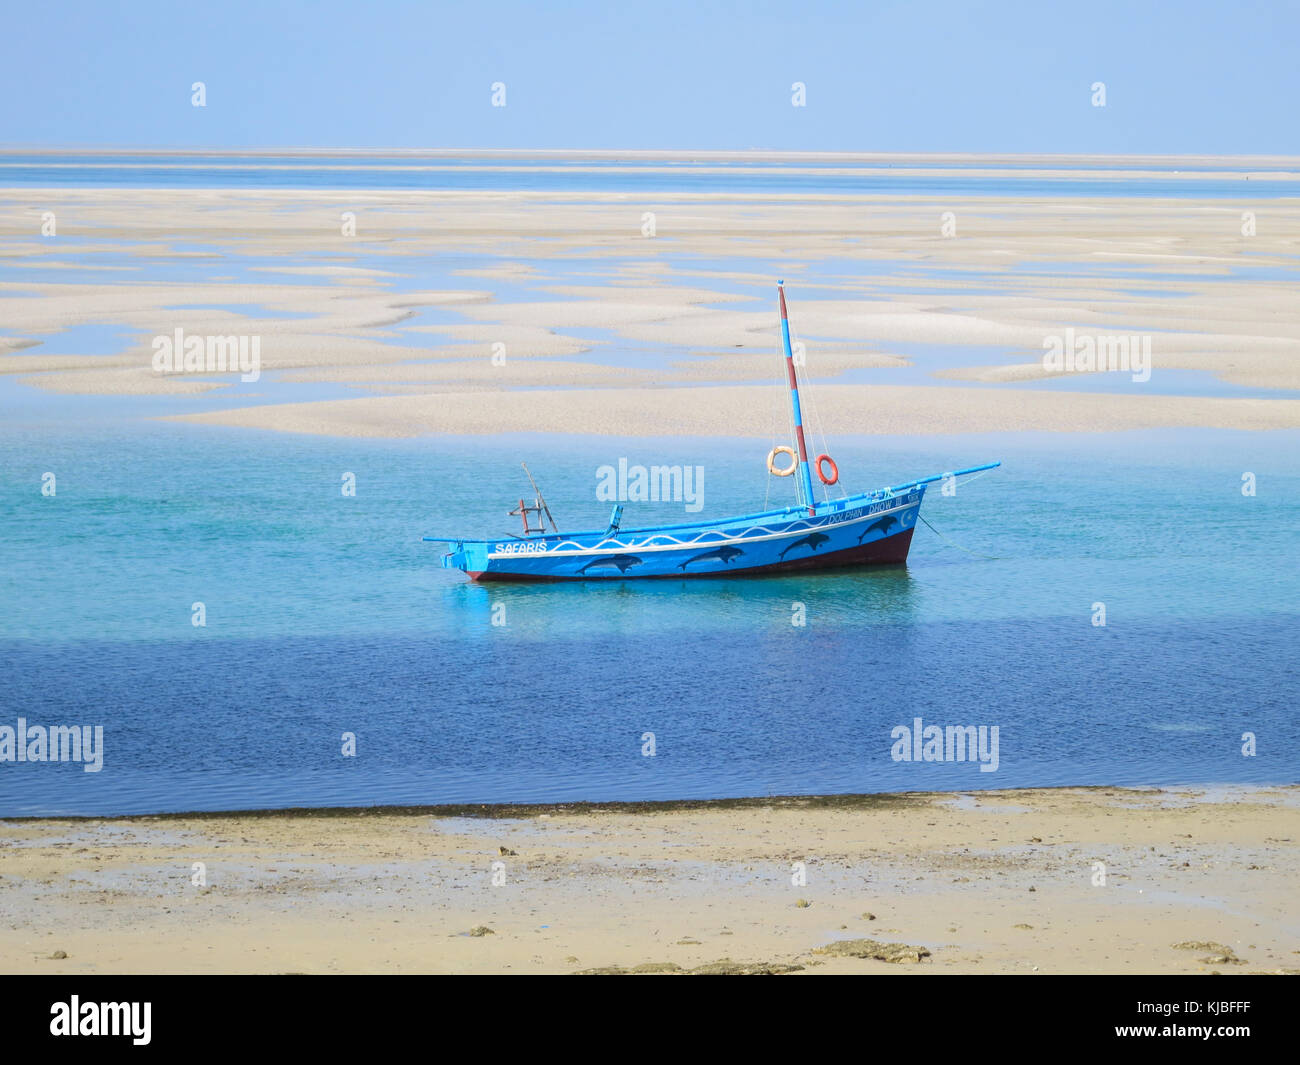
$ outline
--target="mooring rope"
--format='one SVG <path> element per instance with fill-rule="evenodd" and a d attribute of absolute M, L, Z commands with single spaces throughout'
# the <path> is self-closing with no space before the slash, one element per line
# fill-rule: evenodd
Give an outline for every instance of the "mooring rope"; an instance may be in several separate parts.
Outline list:
<path fill-rule="evenodd" d="M 983 560 L 999 560 L 1000 556 L 992 556 L 986 555 L 973 551 L 958 544 L 951 540 L 934 527 L 929 521 L 918 513 L 917 517 L 923 523 L 942 540 L 950 546 Z"/>

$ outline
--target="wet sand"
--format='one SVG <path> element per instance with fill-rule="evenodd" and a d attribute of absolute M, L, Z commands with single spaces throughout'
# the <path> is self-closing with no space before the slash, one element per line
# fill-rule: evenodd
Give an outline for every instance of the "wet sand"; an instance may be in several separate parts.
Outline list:
<path fill-rule="evenodd" d="M 1271 973 L 1300 971 L 1300 930 L 1293 888 L 1300 874 L 1300 787 L 1157 791 L 1098 788 L 636 805 L 307 812 L 5 822 L 0 854 L 0 969 L 8 973 L 265 972 L 538 972 L 723 970 L 817 973 Z"/>
<path fill-rule="evenodd" d="M 750 385 L 779 391 L 781 368 L 770 264 L 780 263 L 789 288 L 795 334 L 807 343 L 806 373 L 829 432 L 927 433 L 1051 429 L 1102 431 L 1171 425 L 1267 429 L 1300 427 L 1300 313 L 1292 282 L 1300 246 L 1297 201 L 795 195 L 670 194 L 653 195 L 262 190 L 0 189 L 0 226 L 13 279 L 0 282 L 0 368 L 27 386 L 61 393 L 170 396 L 165 415 L 290 432 L 359 436 L 558 430 L 621 433 L 683 432 L 767 436 L 770 403 L 752 426 Z M 1140 335 L 1151 339 L 1152 381 L 1169 371 L 1200 375 L 1202 395 L 1171 395 L 1137 384 L 1121 393 L 1101 388 L 1054 388 L 1042 361 L 1044 341 L 1068 329 L 1091 336 Z M 261 337 L 261 381 L 241 384 L 235 374 L 158 374 L 151 364 L 151 339 L 175 331 Z M 44 354 L 38 341 L 77 325 L 111 325 L 131 332 L 121 350 Z M 944 351 L 939 369 L 894 382 L 917 363 L 916 344 Z M 319 404 L 310 390 L 323 384 L 345 389 L 345 398 Z M 41 210 L 58 217 L 58 237 L 37 237 Z M 187 280 L 163 281 L 168 262 L 188 271 Z M 356 236 L 341 235 L 343 212 L 355 215 Z M 1246 212 L 1254 215 L 1255 235 L 1242 235 Z M 1264 389 L 1269 395 L 1242 397 L 1234 388 Z M 873 371 L 870 389 L 852 375 Z M 942 235 L 948 212 L 956 233 Z"/>

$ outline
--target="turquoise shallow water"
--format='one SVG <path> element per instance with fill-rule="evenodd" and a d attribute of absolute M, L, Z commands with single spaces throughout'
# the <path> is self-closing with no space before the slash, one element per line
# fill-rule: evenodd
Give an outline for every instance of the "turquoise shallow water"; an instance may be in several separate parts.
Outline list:
<path fill-rule="evenodd" d="M 704 469 L 704 509 L 629 503 L 625 526 L 722 516 L 789 502 L 763 470 L 767 442 L 530 436 L 392 442 L 304 438 L 147 421 L 168 413 L 357 395 L 341 384 L 296 384 L 270 372 L 259 382 L 196 397 L 63 396 L 0 379 L 0 749 L 16 723 L 103 726 L 104 767 L 0 761 L 0 816 L 357 804 L 596 800 L 1082 784 L 1294 783 L 1300 776 L 1297 690 L 1300 433 L 1198 432 L 835 440 L 831 449 L 852 491 L 997 459 L 1006 465 L 948 496 L 931 489 L 906 568 L 738 580 L 481 588 L 442 568 L 424 534 L 497 536 L 517 528 L 506 512 L 526 489 L 519 460 L 530 462 L 564 530 L 604 527 L 610 505 L 595 498 L 599 465 L 691 465 Z M 511 159 L 483 168 L 452 159 L 415 171 L 407 158 L 325 159 L 227 157 L 176 170 L 179 159 L 0 156 L 0 179 L 14 186 L 464 188 L 604 193 L 669 191 L 915 195 L 1277 197 L 1295 194 L 1284 174 L 1046 178 L 1031 174 L 853 172 L 833 164 L 815 176 L 764 166 L 562 164 L 542 175 Z M 256 290 L 264 260 L 236 249 L 182 243 L 139 257 L 130 241 L 99 240 L 96 250 L 0 268 L 0 279 L 23 283 L 207 282 L 225 276 Z M 891 296 L 915 282 L 969 293 L 972 276 L 925 262 L 823 260 L 804 267 L 804 297 Z M 894 730 L 922 724 L 998 728 L 998 765 L 894 760 Z M 663 255 L 681 279 L 727 294 L 753 293 L 728 272 L 792 276 L 783 262 Z M 465 287 L 461 269 L 501 264 L 483 256 L 413 257 L 384 281 L 395 293 Z M 558 298 L 554 284 L 606 282 L 587 258 L 548 259 L 545 277 L 492 283 L 500 301 Z M 115 354 L 134 338 L 118 324 L 87 322 L 41 340 L 29 353 Z M 911 346 L 914 368 L 850 373 L 841 380 L 930 383 L 934 369 L 970 362 L 969 347 Z M 657 366 L 682 354 L 576 328 L 608 365 Z M 984 290 L 1013 295 L 1078 266 L 1029 262 L 990 269 Z M 1266 396 L 1199 374 L 1162 370 L 1142 392 Z M 447 338 L 416 330 L 460 321 L 454 309 L 429 307 L 378 336 L 420 348 Z M 1295 264 L 1249 262 L 1217 273 L 1229 281 L 1286 281 Z M 1181 274 L 1105 265 L 1118 290 L 1187 279 Z M 396 265 L 384 249 L 357 244 L 345 261 L 386 270 Z M 284 317 L 253 300 L 218 310 Z M 1121 374 L 1077 387 L 1136 390 Z M 1076 381 L 1024 386 L 1024 402 Z M 1244 471 L 1259 479 L 1254 498 L 1240 492 Z M 356 736 L 356 757 L 342 757 L 343 733 Z M 355 475 L 356 496 L 341 494 L 343 474 Z M 1243 733 L 1254 734 L 1256 754 L 1242 755 Z"/>
<path fill-rule="evenodd" d="M 6 681 L 0 723 L 103 724 L 105 767 L 0 762 L 0 815 L 311 805 L 638 798 L 1109 783 L 1295 782 L 1299 775 L 1297 509 L 1300 435 L 1200 431 L 845 440 L 832 448 L 850 489 L 868 488 L 1000 457 L 1006 465 L 946 496 L 933 489 L 922 511 L 943 537 L 922 526 L 905 569 L 749 580 L 481 588 L 440 567 L 424 533 L 497 535 L 515 527 L 505 513 L 526 486 L 517 462 L 527 459 L 563 529 L 602 527 L 609 507 L 595 498 L 596 467 L 619 461 L 704 467 L 704 517 L 755 510 L 766 492 L 765 442 L 522 436 L 475 440 L 330 440 L 146 422 L 127 425 L 90 403 L 77 429 L 8 407 L 0 438 L 0 662 Z M 968 763 L 894 762 L 890 731 L 915 719 L 1000 727 L 998 771 Z M 629 504 L 625 524 L 685 520 L 680 504 Z M 342 733 L 356 733 L 357 757 L 340 756 Z M 1257 496 L 1241 495 L 1242 472 L 1256 474 Z M 1240 753 L 1245 731 L 1258 737 L 1255 757 Z M 41 495 L 43 473 L 56 474 L 57 495 Z M 340 492 L 344 472 L 356 474 L 356 497 Z M 656 756 L 642 756 L 643 733 L 655 733 Z M 205 627 L 190 624 L 196 601 L 206 607 Z M 1091 624 L 1097 602 L 1106 604 L 1107 625 Z"/>

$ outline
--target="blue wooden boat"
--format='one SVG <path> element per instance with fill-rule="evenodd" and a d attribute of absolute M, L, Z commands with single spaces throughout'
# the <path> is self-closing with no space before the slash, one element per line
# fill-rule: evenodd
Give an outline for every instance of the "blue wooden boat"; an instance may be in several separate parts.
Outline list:
<path fill-rule="evenodd" d="M 768 471 L 779 477 L 795 477 L 797 505 L 735 517 L 629 530 L 621 529 L 622 505 L 616 506 L 606 530 L 560 534 L 537 487 L 532 507 L 521 500 L 511 514 L 523 516 L 524 535 L 485 540 L 424 536 L 425 541 L 451 545 L 442 559 L 443 567 L 459 569 L 476 581 L 610 580 L 733 576 L 905 563 L 926 488 L 931 483 L 995 468 L 996 462 L 931 476 L 838 499 L 817 501 L 813 492 L 812 471 L 827 487 L 838 483 L 839 470 L 829 455 L 819 455 L 811 464 L 808 458 L 783 283 L 778 283 L 781 331 L 793 418 L 794 446 L 774 448 L 768 457 Z M 777 464 L 783 454 L 790 465 Z M 549 518 L 553 532 L 544 530 Z"/>

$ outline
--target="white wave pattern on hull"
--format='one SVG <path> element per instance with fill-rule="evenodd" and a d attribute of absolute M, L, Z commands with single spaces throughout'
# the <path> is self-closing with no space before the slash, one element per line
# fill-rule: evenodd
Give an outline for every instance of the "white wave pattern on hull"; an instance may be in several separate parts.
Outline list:
<path fill-rule="evenodd" d="M 648 530 L 612 536 L 594 534 L 526 540 L 462 542 L 444 560 L 444 565 L 464 571 L 480 579 L 625 579 L 634 577 L 719 575 L 760 570 L 803 569 L 904 561 L 925 489 L 919 488 L 898 497 L 853 505 L 827 514 L 776 521 L 784 512 L 756 516 L 756 523 L 738 527 L 733 520 L 699 528 L 695 533 Z"/>

